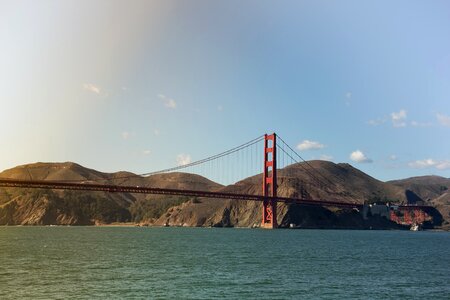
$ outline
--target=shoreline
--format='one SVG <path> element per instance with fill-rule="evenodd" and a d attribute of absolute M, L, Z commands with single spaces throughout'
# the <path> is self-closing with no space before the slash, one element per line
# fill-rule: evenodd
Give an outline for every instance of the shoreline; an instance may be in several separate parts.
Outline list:
<path fill-rule="evenodd" d="M 126 228 L 137 227 L 162 228 L 224 228 L 231 229 L 229 228 L 238 229 L 261 229 L 268 230 L 263 228 L 257 227 L 221 227 L 199 226 L 168 226 L 145 224 L 127 222 L 125 223 L 97 224 L 87 225 L 89 224 L 79 225 L 55 225 L 51 224 L 47 225 L 23 225 L 19 224 L 15 225 L 0 225 L 0 228 L 15 227 L 122 227 Z M 380 229 L 376 228 L 372 229 L 366 228 L 306 228 L 290 228 L 278 228 L 276 229 L 305 230 L 350 230 L 373 231 L 410 231 L 405 229 Z M 433 229 L 420 230 L 420 231 L 435 232 L 450 232 L 450 230 L 443 228 L 435 228 Z"/>

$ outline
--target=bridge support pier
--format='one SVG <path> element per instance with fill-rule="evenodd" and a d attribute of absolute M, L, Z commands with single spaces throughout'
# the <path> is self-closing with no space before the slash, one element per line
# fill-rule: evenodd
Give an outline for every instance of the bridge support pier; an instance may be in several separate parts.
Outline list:
<path fill-rule="evenodd" d="M 263 182 L 263 195 L 265 198 L 263 202 L 262 221 L 261 228 L 273 229 L 278 227 L 277 220 L 277 181 L 276 148 L 276 134 L 274 133 L 270 135 L 265 134 L 264 145 L 264 159 Z"/>

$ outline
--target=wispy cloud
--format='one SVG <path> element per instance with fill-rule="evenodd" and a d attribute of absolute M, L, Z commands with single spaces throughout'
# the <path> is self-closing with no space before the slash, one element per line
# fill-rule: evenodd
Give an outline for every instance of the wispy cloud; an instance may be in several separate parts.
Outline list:
<path fill-rule="evenodd" d="M 177 104 L 175 100 L 163 94 L 158 94 L 158 97 L 163 100 L 164 104 L 164 106 L 170 109 L 175 109 L 177 108 Z"/>
<path fill-rule="evenodd" d="M 218 111 L 223 111 L 223 106 L 221 105 L 220 104 L 217 108 Z"/>
<path fill-rule="evenodd" d="M 398 112 L 395 112 L 391 113 L 391 117 L 392 123 L 394 127 L 406 127 L 407 123 L 406 124 L 407 114 L 406 110 L 402 109 Z"/>
<path fill-rule="evenodd" d="M 135 133 L 127 131 L 123 131 L 121 134 L 122 139 L 127 140 L 133 136 L 135 135 Z"/>
<path fill-rule="evenodd" d="M 82 86 L 84 90 L 91 92 L 95 94 L 100 95 L 102 92 L 101 88 L 98 86 L 91 83 L 84 83 Z"/>
<path fill-rule="evenodd" d="M 345 99 L 345 104 L 348 106 L 350 106 L 351 102 L 352 94 L 353 93 L 349 91 L 349 93 L 348 91 L 345 95 L 346 101 Z"/>
<path fill-rule="evenodd" d="M 445 126 L 450 127 L 450 116 L 445 115 L 440 113 L 438 113 L 437 112 L 436 117 L 439 123 L 443 126 Z"/>
<path fill-rule="evenodd" d="M 155 129 L 154 128 L 153 133 L 155 136 L 159 136 L 160 134 L 160 130 L 159 129 Z"/>
<path fill-rule="evenodd" d="M 177 165 L 181 166 L 186 165 L 190 163 L 191 163 L 191 156 L 188 154 L 187 154 L 181 153 L 183 154 L 178 154 L 176 158 L 177 164 Z"/>
<path fill-rule="evenodd" d="M 433 122 L 421 122 L 413 120 L 414 121 L 407 122 L 407 111 L 403 109 L 402 109 L 398 112 L 392 112 L 389 117 L 389 118 L 386 117 L 374 119 L 367 121 L 367 124 L 373 126 L 377 126 L 381 125 L 385 123 L 390 119 L 392 123 L 393 127 L 406 127 L 409 125 L 413 127 L 429 127 L 433 126 Z M 450 127 L 450 116 L 448 121 Z"/>
<path fill-rule="evenodd" d="M 176 102 L 173 99 L 169 98 L 171 99 L 166 99 L 165 104 L 166 107 L 171 109 L 175 109 L 177 106 Z"/>
<path fill-rule="evenodd" d="M 420 160 L 413 161 L 409 163 L 408 164 L 409 167 L 418 169 L 431 168 L 435 168 L 439 170 L 443 170 L 450 169 L 450 160 L 437 160 L 429 158 L 428 159 Z"/>
<path fill-rule="evenodd" d="M 389 160 L 394 161 L 398 159 L 399 158 L 395 155 L 393 154 L 389 156 Z"/>
<path fill-rule="evenodd" d="M 410 124 L 411 126 L 416 127 L 429 127 L 433 126 L 433 123 L 429 122 L 423 122 L 411 121 Z"/>
<path fill-rule="evenodd" d="M 302 150 L 300 151 L 309 150 L 316 150 L 321 149 L 325 147 L 326 146 L 316 141 L 304 140 L 299 144 L 297 145 L 297 149 Z"/>
<path fill-rule="evenodd" d="M 368 124 L 372 126 L 377 126 L 382 124 L 386 122 L 388 120 L 385 118 L 380 118 L 376 119 L 367 121 L 367 125 Z"/>
<path fill-rule="evenodd" d="M 147 155 L 146 156 L 151 154 L 151 151 L 147 149 L 145 150 L 143 150 L 142 153 L 143 155 Z"/>
<path fill-rule="evenodd" d="M 441 170 L 445 170 L 450 169 L 450 161 L 448 160 L 444 161 L 437 162 L 439 163 L 436 166 L 437 169 Z"/>
<path fill-rule="evenodd" d="M 362 151 L 358 150 L 354 151 L 350 154 L 350 159 L 355 162 L 360 163 L 372 163 L 373 161 L 373 160 L 367 157 Z"/>
<path fill-rule="evenodd" d="M 127 140 L 130 136 L 131 134 L 130 133 L 125 131 L 124 133 L 123 131 L 121 135 L 124 140 Z"/>

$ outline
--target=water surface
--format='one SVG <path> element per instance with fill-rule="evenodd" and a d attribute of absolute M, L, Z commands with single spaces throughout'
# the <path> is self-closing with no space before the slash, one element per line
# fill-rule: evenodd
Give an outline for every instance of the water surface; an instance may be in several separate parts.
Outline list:
<path fill-rule="evenodd" d="M 90 299 L 94 298 L 207 299 L 215 298 L 238 299 L 345 299 L 420 299 L 450 299 L 450 232 L 367 231 L 325 230 L 271 230 L 249 229 L 197 228 L 86 227 L 0 227 L 0 299 Z"/>

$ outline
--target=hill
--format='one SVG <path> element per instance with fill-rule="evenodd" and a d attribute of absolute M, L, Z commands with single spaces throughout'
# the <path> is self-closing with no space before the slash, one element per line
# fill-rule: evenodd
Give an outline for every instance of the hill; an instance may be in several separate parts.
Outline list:
<path fill-rule="evenodd" d="M 389 183 L 412 191 L 418 195 L 424 200 L 429 200 L 434 199 L 446 192 L 450 189 L 450 178 L 448 178 L 437 176 L 422 176 L 418 177 L 414 177 L 400 180 L 395 180 L 387 182 Z"/>
<path fill-rule="evenodd" d="M 278 171 L 278 195 L 284 197 L 299 197 L 304 196 L 314 199 L 326 199 L 336 201 L 363 203 L 386 202 L 406 203 L 407 199 L 404 189 L 380 181 L 373 178 L 348 164 L 337 164 L 330 162 L 317 160 L 306 163 L 298 163 Z M 154 223 L 161 225 L 165 224 L 174 225 L 197 226 L 232 226 L 249 227 L 259 225 L 261 217 L 261 203 L 229 200 L 224 201 L 212 199 L 202 199 L 194 203 L 189 202 L 170 210 Z M 338 227 L 348 228 L 375 227 L 379 225 L 388 226 L 384 224 L 363 224 L 362 220 L 347 211 L 337 210 L 331 211 L 327 209 L 318 207 L 300 207 L 296 205 L 287 205 L 280 203 L 278 207 L 278 213 L 277 217 L 281 225 L 287 227 L 292 223 L 302 227 L 317 228 L 334 228 Z M 221 191 L 233 193 L 261 194 L 262 174 L 242 180 L 233 185 L 222 187 Z"/>
<path fill-rule="evenodd" d="M 250 201 L 221 200 L 215 199 L 120 193 L 90 192 L 32 189 L 0 188 L 0 225 L 10 224 L 37 225 L 55 224 L 78 225 L 106 224 L 114 222 L 133 222 L 143 224 L 182 226 L 236 226 L 249 227 L 259 225 L 261 217 L 261 203 Z M 295 164 L 278 171 L 278 195 L 286 197 L 303 197 L 336 201 L 364 203 L 383 202 L 406 203 L 411 193 L 401 186 L 382 182 L 373 178 L 348 164 L 339 164 L 323 161 L 312 161 Z M 253 194 L 261 194 L 262 174 L 253 176 L 228 186 L 223 186 L 198 175 L 183 173 L 169 173 L 144 177 L 128 172 L 104 173 L 70 162 L 64 163 L 39 163 L 20 166 L 0 173 L 0 178 L 71 181 L 96 183 L 212 191 Z M 393 226 L 386 220 L 362 220 L 361 215 L 352 210 L 329 209 L 320 207 L 309 207 L 290 204 L 279 204 L 278 219 L 282 227 L 287 227 L 291 224 L 306 228 L 389 228 Z"/>
<path fill-rule="evenodd" d="M 450 229 L 450 178 L 448 178 L 437 176 L 422 176 L 418 177 L 415 177 L 399 180 L 390 181 L 389 183 L 402 188 L 407 191 L 411 191 L 416 194 L 428 204 L 433 206 L 438 209 L 444 219 L 443 227 Z"/>
<path fill-rule="evenodd" d="M 138 222 L 145 217 L 156 217 L 155 213 L 181 203 L 190 199 L 167 199 L 163 201 L 156 196 L 150 195 L 117 193 L 71 191 L 32 189 L 0 188 L 0 225 L 10 224 L 37 225 L 57 224 L 64 225 L 81 225 L 102 224 L 116 222 L 129 222 L 134 221 Z M 129 172 L 104 173 L 69 162 L 65 163 L 38 163 L 19 166 L 0 173 L 0 178 L 7 178 L 27 180 L 51 180 L 85 182 L 105 184 L 113 184 L 149 186 L 164 188 L 189 188 L 204 190 L 212 190 L 222 187 L 203 177 L 196 175 L 181 173 L 164 174 L 147 177 L 142 177 Z M 140 203 L 152 200 L 150 205 L 143 207 Z"/>

